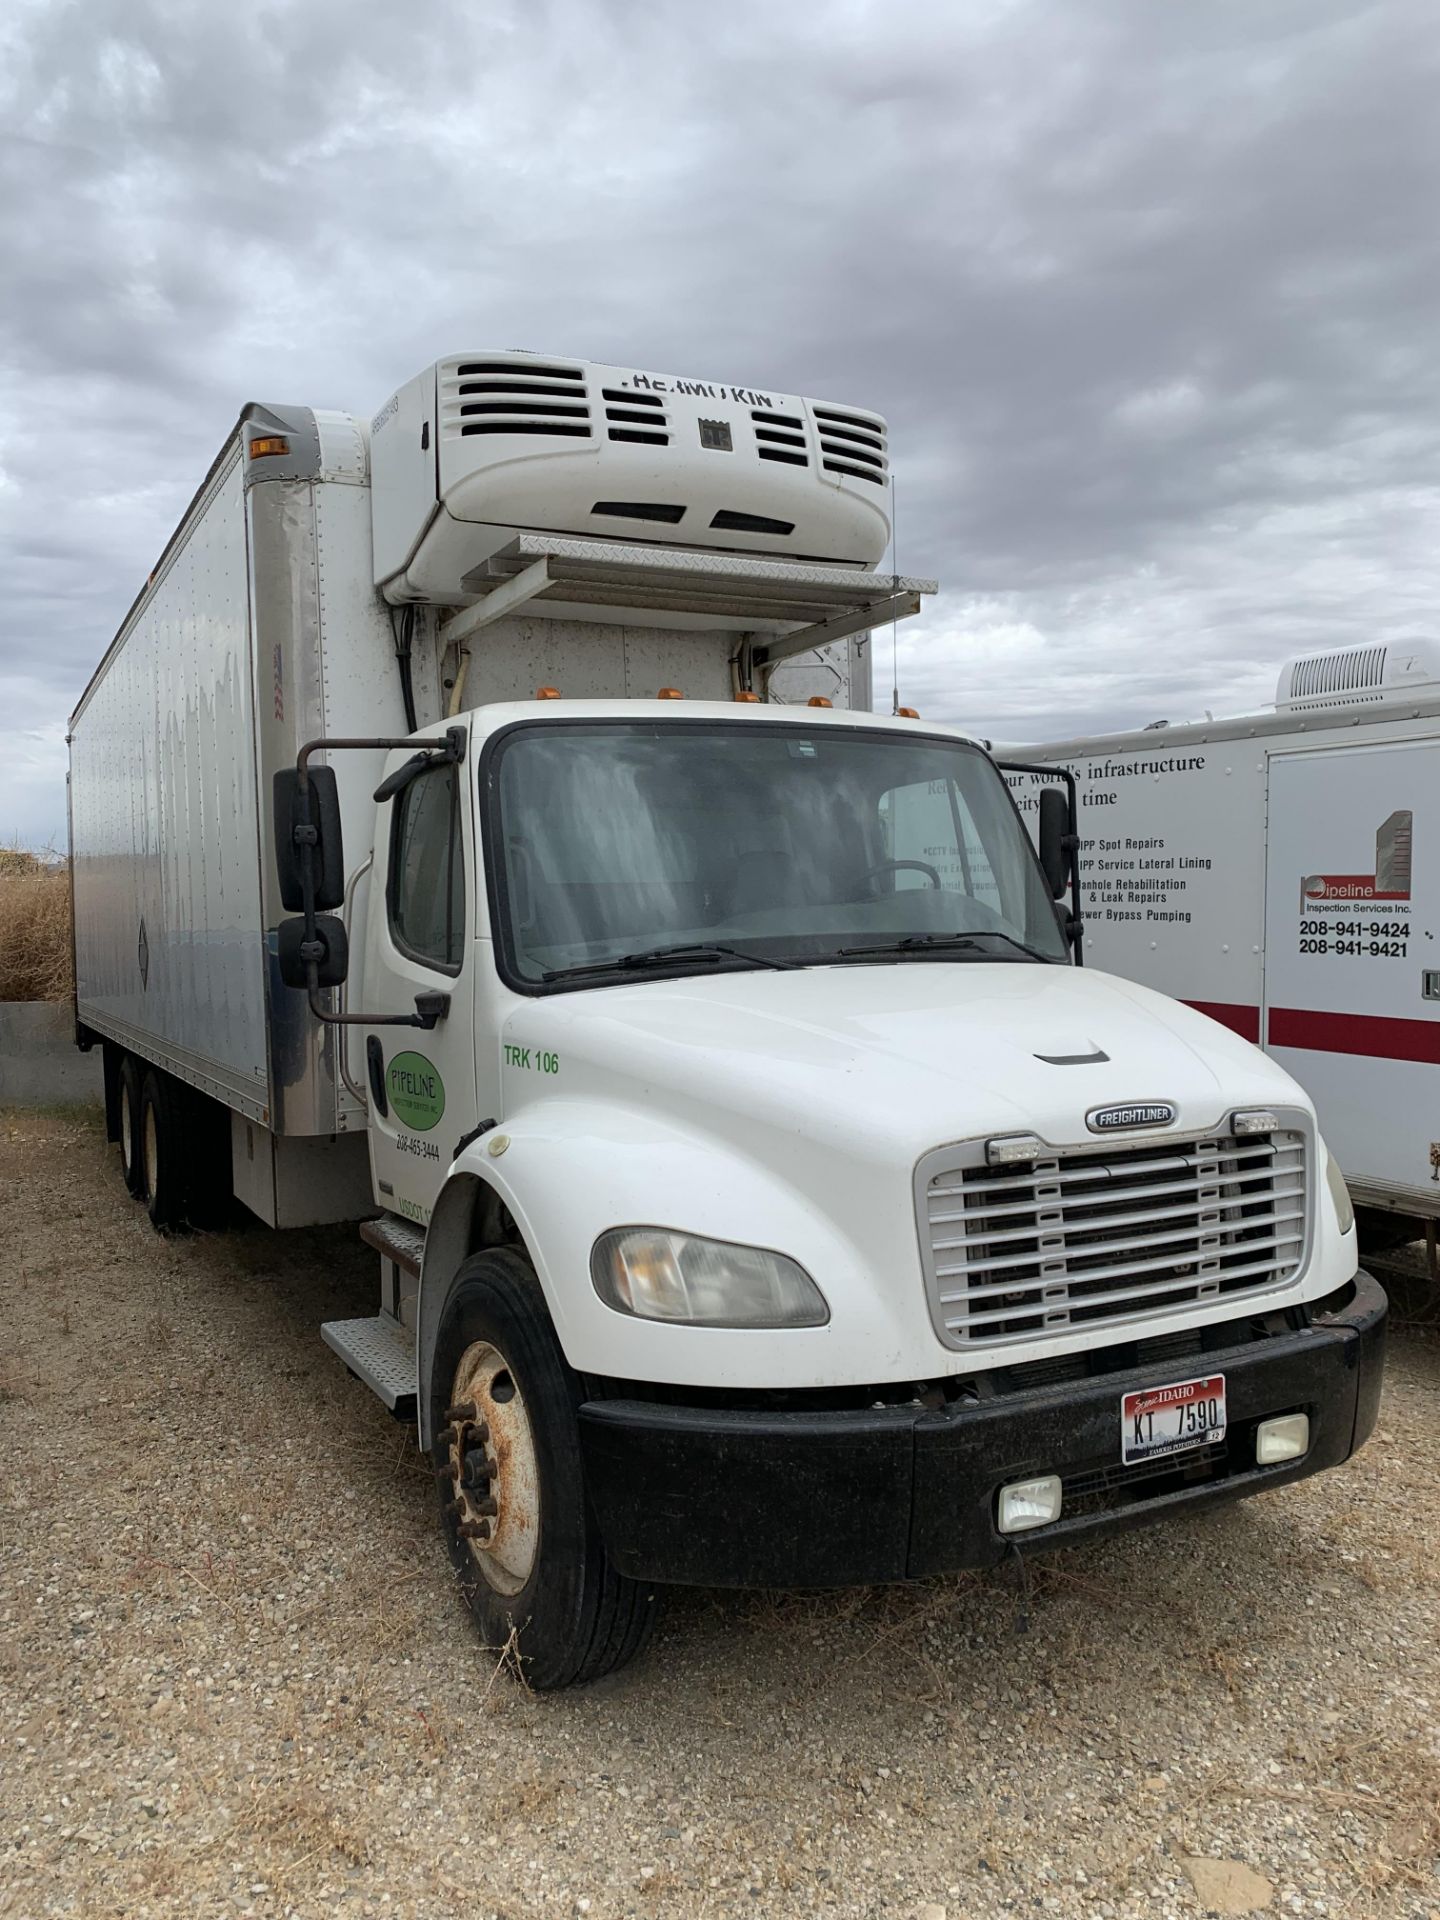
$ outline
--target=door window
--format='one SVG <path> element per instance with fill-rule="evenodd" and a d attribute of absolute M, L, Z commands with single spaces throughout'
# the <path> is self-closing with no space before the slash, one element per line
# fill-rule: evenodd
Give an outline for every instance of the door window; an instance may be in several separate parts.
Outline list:
<path fill-rule="evenodd" d="M 397 946 L 412 957 L 446 972 L 459 972 L 463 951 L 464 923 L 464 875 L 459 812 L 459 769 L 447 764 L 417 776 L 396 798 L 388 905 L 390 930 Z"/>

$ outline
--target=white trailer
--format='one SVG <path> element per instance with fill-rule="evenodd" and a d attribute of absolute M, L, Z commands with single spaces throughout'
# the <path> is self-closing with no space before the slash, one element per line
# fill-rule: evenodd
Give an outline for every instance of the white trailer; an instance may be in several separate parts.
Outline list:
<path fill-rule="evenodd" d="M 1440 1214 L 1440 840 L 1432 798 L 1440 788 L 1440 645 L 1420 641 L 1378 644 L 1295 659 L 1282 670 L 1273 711 L 1015 749 L 1029 761 L 1070 769 L 1078 781 L 1082 821 L 1081 886 L 1089 954 L 1095 964 L 1184 1000 L 1266 1050 L 1310 1092 L 1361 1214 L 1361 1239 L 1378 1248 L 1417 1235 Z M 1023 806 L 1025 781 L 1011 776 Z"/>
<path fill-rule="evenodd" d="M 437 1469 L 443 1527 L 466 1599 L 490 1645 L 515 1639 L 532 1685 L 557 1687 L 616 1667 L 643 1643 L 663 1582 L 801 1586 L 913 1578 L 1276 1487 L 1345 1459 L 1372 1430 L 1380 1391 L 1385 1300 L 1359 1263 L 1348 1200 L 1305 1093 L 1275 1064 L 1196 1013 L 1077 965 L 1074 801 L 1046 787 L 1038 861 L 995 762 L 961 731 L 868 711 L 868 634 L 917 610 L 934 583 L 881 574 L 891 497 L 885 422 L 865 409 L 610 366 L 485 351 L 443 359 L 365 421 L 303 408 L 249 406 L 109 649 L 71 721 L 78 1040 L 104 1046 L 110 1118 L 128 1184 L 161 1229 L 221 1220 L 236 1199 L 274 1225 L 358 1216 L 381 1261 L 379 1311 L 319 1330 L 352 1371 L 416 1428 Z"/>

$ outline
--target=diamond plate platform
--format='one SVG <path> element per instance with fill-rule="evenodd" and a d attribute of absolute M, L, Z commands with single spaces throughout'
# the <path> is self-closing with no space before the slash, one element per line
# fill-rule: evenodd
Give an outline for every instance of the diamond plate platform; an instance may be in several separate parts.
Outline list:
<path fill-rule="evenodd" d="M 326 1323 L 320 1327 L 323 1340 L 340 1358 L 393 1411 L 413 1411 L 417 1392 L 415 1351 L 408 1331 L 386 1313 L 374 1316 Z"/>

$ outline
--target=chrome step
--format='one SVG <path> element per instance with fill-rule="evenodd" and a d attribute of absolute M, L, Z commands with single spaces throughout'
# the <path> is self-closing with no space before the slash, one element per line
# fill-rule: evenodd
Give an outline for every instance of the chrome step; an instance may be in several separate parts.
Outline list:
<path fill-rule="evenodd" d="M 426 1237 L 424 1229 L 388 1213 L 379 1217 L 361 1223 L 359 1230 L 362 1241 L 377 1250 L 385 1258 L 394 1262 L 413 1277 L 419 1277 Z"/>
<path fill-rule="evenodd" d="M 392 1411 L 413 1411 L 416 1398 L 416 1357 L 409 1331 L 387 1313 L 374 1316 L 325 1323 L 320 1327 L 323 1340 L 340 1358 Z"/>

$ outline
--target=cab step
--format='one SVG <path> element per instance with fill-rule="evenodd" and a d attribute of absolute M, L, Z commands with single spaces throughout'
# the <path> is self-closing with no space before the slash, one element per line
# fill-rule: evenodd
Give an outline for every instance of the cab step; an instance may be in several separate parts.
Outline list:
<path fill-rule="evenodd" d="M 414 1414 L 416 1406 L 416 1356 L 410 1331 L 386 1312 L 374 1316 L 324 1323 L 320 1328 L 323 1340 L 370 1389 L 396 1414 Z"/>

